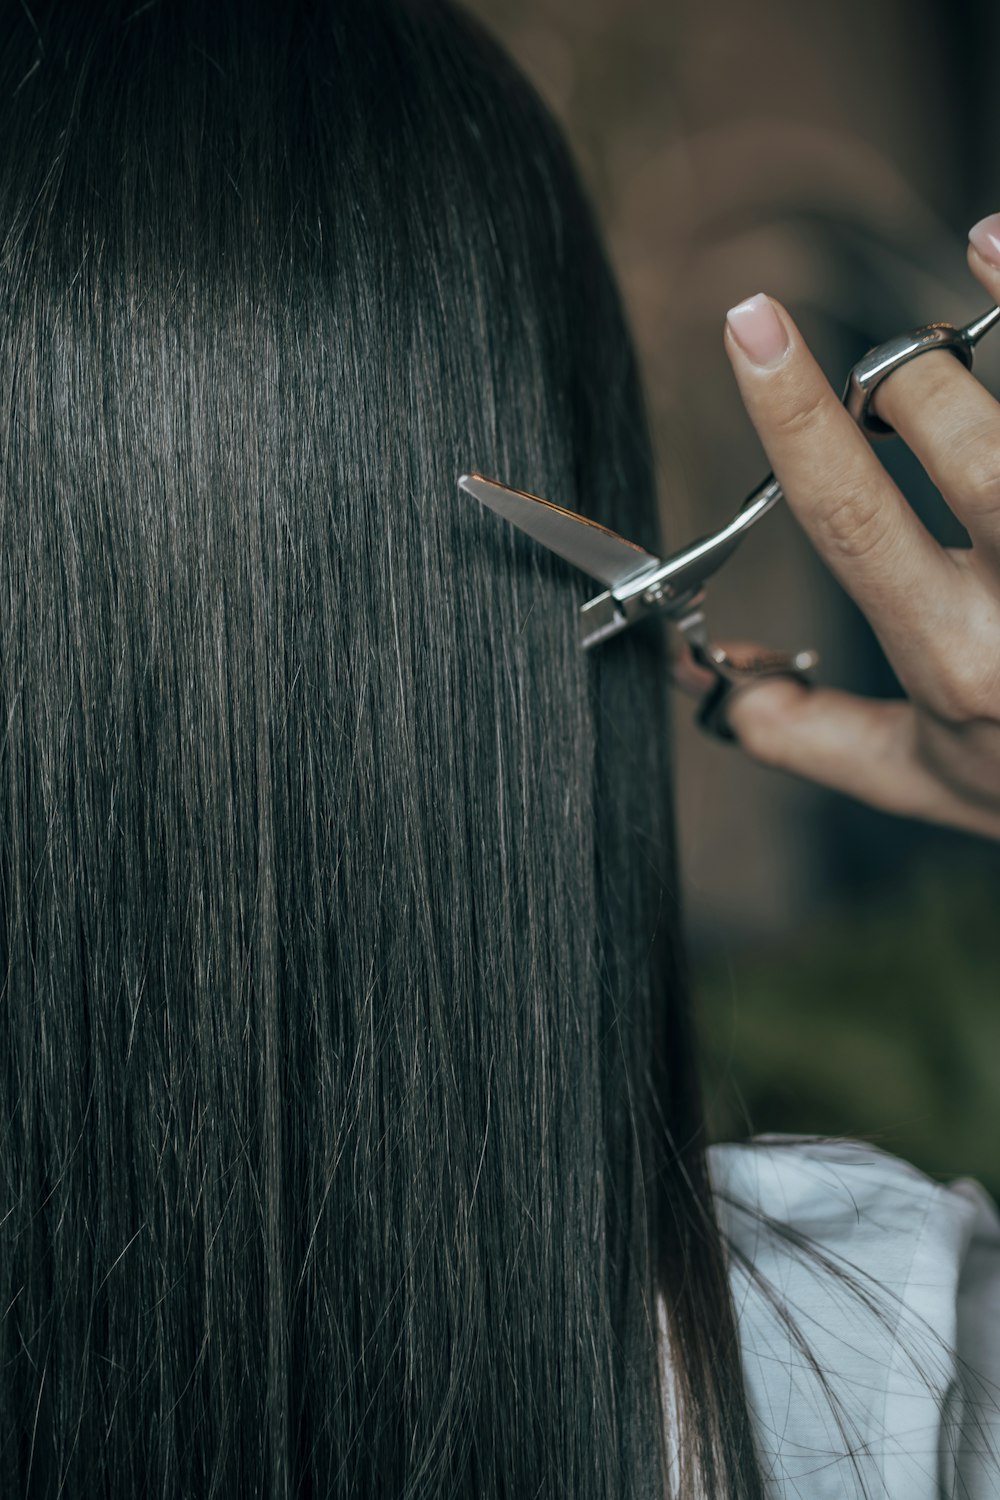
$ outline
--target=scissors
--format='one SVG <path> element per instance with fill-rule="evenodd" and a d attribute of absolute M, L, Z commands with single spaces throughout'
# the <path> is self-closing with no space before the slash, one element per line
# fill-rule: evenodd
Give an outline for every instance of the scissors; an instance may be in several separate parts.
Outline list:
<path fill-rule="evenodd" d="M 459 476 L 460 488 L 606 587 L 579 608 L 579 638 L 582 649 L 591 649 L 652 614 L 665 614 L 685 637 L 695 661 L 714 675 L 715 682 L 698 709 L 697 722 L 706 732 L 726 741 L 735 738 L 726 720 L 726 709 L 735 692 L 769 676 L 788 676 L 812 686 L 811 673 L 819 661 L 816 651 L 804 650 L 792 654 L 755 648 L 728 651 L 710 640 L 704 610 L 706 583 L 731 556 L 749 529 L 784 496 L 780 484 L 772 472 L 753 490 L 729 524 L 664 559 L 654 555 L 597 522 L 475 472 Z M 850 371 L 841 401 L 861 428 L 873 440 L 895 432 L 870 409 L 874 393 L 885 378 L 901 365 L 933 349 L 948 349 L 971 370 L 976 343 L 1000 318 L 1000 307 L 996 305 L 960 329 L 949 323 L 933 323 L 894 337 L 870 350 Z"/>

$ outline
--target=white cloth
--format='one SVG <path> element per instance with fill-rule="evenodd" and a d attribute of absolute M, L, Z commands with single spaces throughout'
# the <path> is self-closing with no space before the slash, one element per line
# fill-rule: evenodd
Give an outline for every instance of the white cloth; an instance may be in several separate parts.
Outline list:
<path fill-rule="evenodd" d="M 861 1142 L 770 1135 L 746 1144 L 711 1147 L 709 1165 L 721 1226 L 737 1249 L 729 1264 L 743 1358 L 744 1380 L 772 1500 L 845 1500 L 862 1495 L 907 1500 L 1000 1497 L 1000 1217 L 986 1190 L 968 1177 L 942 1187 L 902 1160 Z M 798 1322 L 801 1346 L 740 1262 L 741 1255 L 761 1274 Z M 852 1279 L 851 1286 L 792 1244 L 803 1236 Z M 777 1220 L 778 1233 L 762 1224 L 754 1208 Z M 828 1384 L 827 1392 L 809 1362 L 812 1355 Z"/>

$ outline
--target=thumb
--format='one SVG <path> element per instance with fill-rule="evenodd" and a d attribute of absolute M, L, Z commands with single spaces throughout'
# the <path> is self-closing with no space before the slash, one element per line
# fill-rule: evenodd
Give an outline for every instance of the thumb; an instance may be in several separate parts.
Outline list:
<path fill-rule="evenodd" d="M 741 749 L 753 760 L 845 794 L 886 813 L 916 818 L 1000 839 L 1000 819 L 984 820 L 984 812 L 942 781 L 918 752 L 918 716 L 911 701 L 869 699 L 828 687 L 812 687 L 791 677 L 773 676 L 738 688 L 725 705 L 725 718 Z M 713 675 L 693 663 L 675 673 L 675 682 L 696 694 L 701 683 L 693 671 L 710 680 Z"/>
<path fill-rule="evenodd" d="M 788 772 L 853 797 L 886 812 L 948 822 L 955 815 L 942 807 L 942 788 L 914 754 L 915 712 L 910 702 L 873 700 L 827 687 L 809 687 L 792 679 L 775 677 L 740 690 L 727 709 L 728 722 L 741 748 L 758 763 Z"/>
<path fill-rule="evenodd" d="M 724 717 L 742 751 L 757 762 L 847 794 L 888 811 L 915 816 L 932 816 L 925 810 L 934 789 L 927 771 L 917 763 L 913 748 L 915 724 L 914 711 L 909 702 L 868 699 L 832 688 L 811 686 L 789 676 L 771 676 L 736 689 L 725 703 Z M 703 698 L 718 681 L 714 674 L 695 661 L 687 644 L 683 642 L 673 660 L 672 677 L 678 687 L 693 697 Z M 764 649 L 726 641 L 718 644 L 738 657 Z"/>

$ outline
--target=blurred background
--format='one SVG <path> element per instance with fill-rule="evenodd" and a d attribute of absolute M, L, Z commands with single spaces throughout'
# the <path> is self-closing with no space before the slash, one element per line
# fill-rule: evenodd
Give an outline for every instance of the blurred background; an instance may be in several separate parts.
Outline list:
<path fill-rule="evenodd" d="M 642 358 L 655 434 L 667 545 L 673 548 L 728 519 L 769 468 L 736 390 L 721 339 L 726 308 L 762 289 L 786 304 L 838 391 L 852 362 L 886 336 L 929 321 L 965 322 L 988 304 L 964 262 L 968 226 L 1000 205 L 1000 146 L 987 67 L 1000 46 L 1000 9 L 990 0 L 820 0 L 806 7 L 797 0 L 713 0 L 465 0 L 526 70 L 567 131 L 611 251 Z M 981 841 L 899 821 L 752 765 L 694 730 L 688 700 L 677 700 L 677 786 L 686 895 L 712 1132 L 720 1140 L 771 1130 L 864 1136 L 943 1179 L 971 1173 L 1000 1196 L 1000 850 Z M 823 681 L 864 693 L 891 696 L 900 690 L 861 616 L 820 564 L 782 506 L 751 534 L 712 592 L 712 626 L 719 635 L 821 650 Z M 876 451 L 941 541 L 960 545 L 964 535 L 907 449 L 893 438 Z M 977 375 L 1000 396 L 1000 334 L 977 353 Z"/>

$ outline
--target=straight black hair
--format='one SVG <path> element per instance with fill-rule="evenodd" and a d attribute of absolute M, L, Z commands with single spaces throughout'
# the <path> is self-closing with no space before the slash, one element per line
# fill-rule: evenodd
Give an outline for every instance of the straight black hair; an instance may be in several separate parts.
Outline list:
<path fill-rule="evenodd" d="M 761 1497 L 726 1271 L 713 1211 L 679 931 L 664 635 L 652 625 L 585 655 L 575 640 L 584 580 L 456 490 L 457 473 L 479 467 L 658 546 L 652 463 L 634 358 L 611 276 L 564 145 L 530 88 L 479 30 L 446 3 L 267 0 L 6 0 L 0 7 L 0 509 L 0 850 L 2 974 L 0 1209 L 0 1494 L 42 1496 L 635 1497 Z"/>

